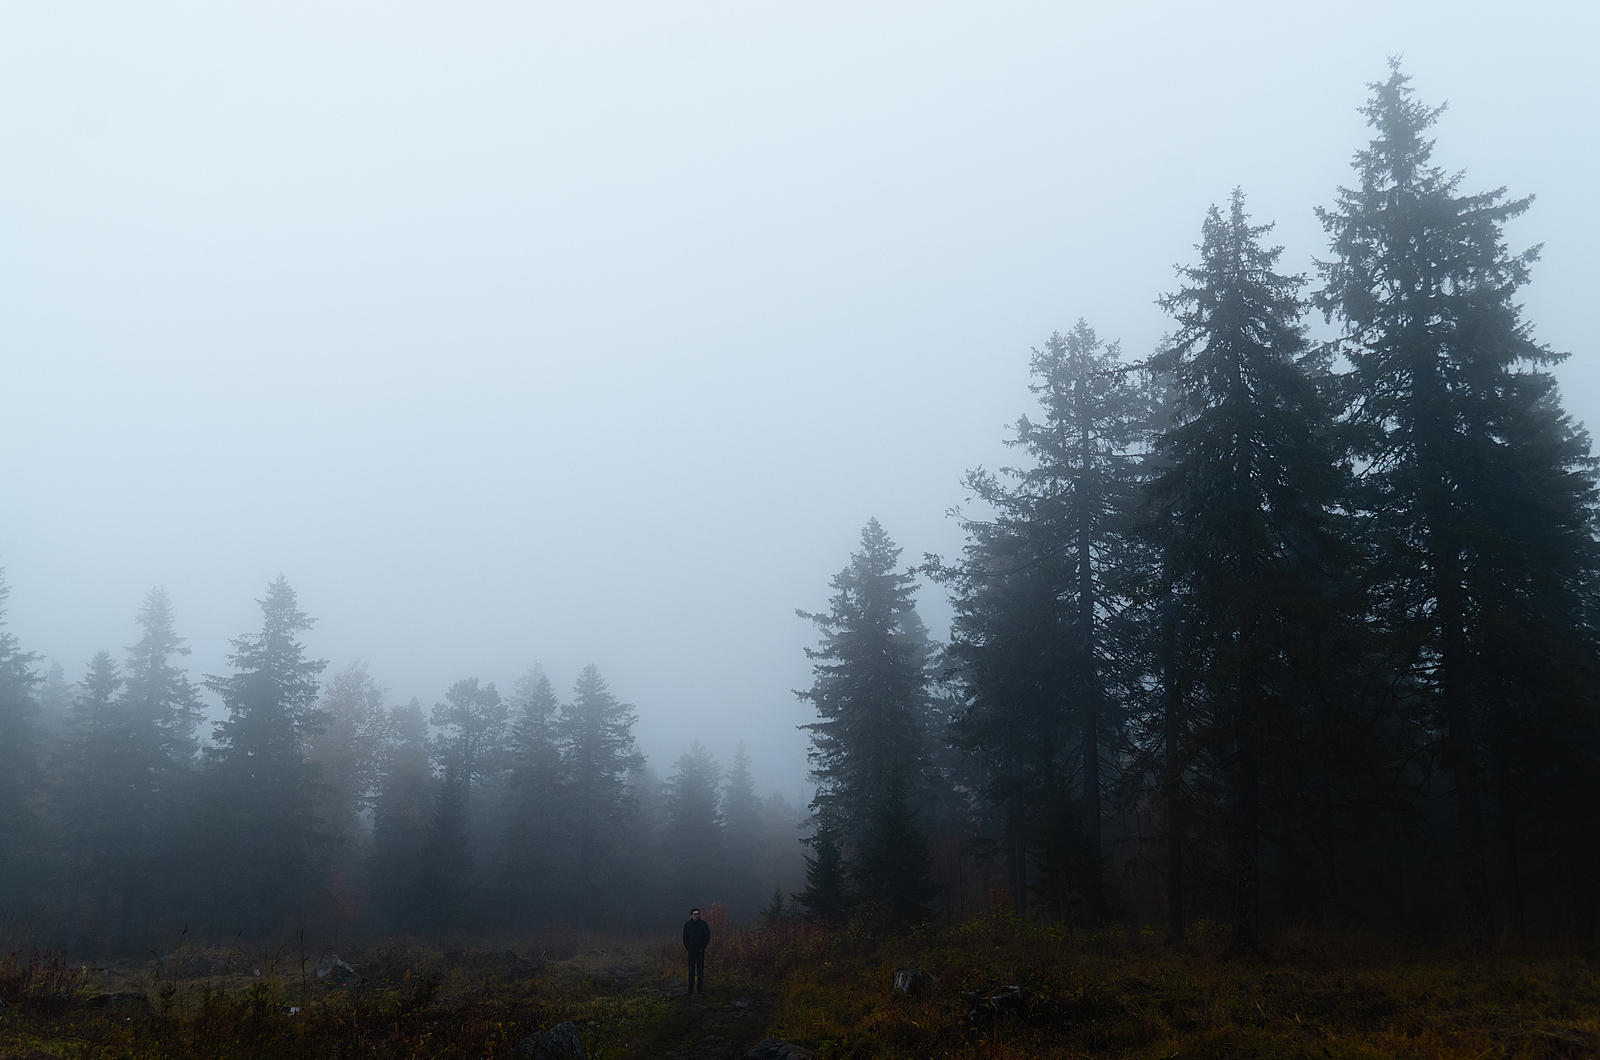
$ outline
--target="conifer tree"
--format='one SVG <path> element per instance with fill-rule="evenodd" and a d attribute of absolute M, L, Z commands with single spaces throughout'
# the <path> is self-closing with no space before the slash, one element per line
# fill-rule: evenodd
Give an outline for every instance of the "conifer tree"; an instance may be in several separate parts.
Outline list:
<path fill-rule="evenodd" d="M 1334 257 L 1320 266 L 1324 282 L 1317 305 L 1343 323 L 1351 362 L 1352 420 L 1361 432 L 1376 560 L 1368 592 L 1379 605 L 1372 616 L 1393 642 L 1392 682 L 1423 732 L 1438 737 L 1420 756 L 1437 757 L 1449 772 L 1454 797 L 1459 871 L 1468 932 L 1481 942 L 1490 930 L 1491 896 L 1484 780 L 1493 773 L 1504 904 L 1516 919 L 1517 735 L 1538 730 L 1543 705 L 1562 705 L 1575 738 L 1593 711 L 1590 679 L 1593 636 L 1580 599 L 1593 568 L 1593 478 L 1586 437 L 1561 413 L 1553 379 L 1536 367 L 1561 358 L 1533 338 L 1517 300 L 1538 248 L 1513 255 L 1504 244 L 1503 227 L 1526 210 L 1532 198 L 1507 199 L 1504 190 L 1462 195 L 1461 178 L 1435 165 L 1429 132 L 1443 110 L 1422 105 L 1396 62 L 1363 108 L 1374 137 L 1353 163 L 1360 185 L 1339 190 L 1334 208 L 1319 211 Z"/>
<path fill-rule="evenodd" d="M 560 854 L 566 842 L 564 794 L 566 781 L 557 731 L 560 705 L 551 683 L 541 667 L 536 665 L 516 682 L 511 700 L 512 717 L 508 820 L 504 831 L 501 860 L 501 879 L 522 909 L 533 908 L 540 899 L 553 900 L 556 874 L 562 865 Z"/>
<path fill-rule="evenodd" d="M 936 571 L 954 590 L 957 615 L 950 657 L 965 687 L 966 705 L 956 723 L 956 737 L 969 753 L 981 752 L 997 764 L 981 781 L 1006 828 L 1014 898 L 1019 910 L 1026 905 L 1026 850 L 1032 848 L 1039 863 L 1039 888 L 1049 904 L 1060 907 L 1071 889 L 1083 897 L 1096 917 L 1104 913 L 1104 794 L 1107 765 L 1122 739 L 1125 690 L 1140 670 L 1130 663 L 1127 572 L 1133 564 L 1131 522 L 1150 419 L 1150 402 L 1138 377 L 1122 364 L 1117 344 L 1105 344 L 1081 318 L 1069 335 L 1054 334 L 1033 356 L 1031 389 L 1041 402 L 1041 421 L 1020 418 L 1008 445 L 1022 450 L 1030 462 L 994 475 L 980 469 L 967 475 L 967 487 L 995 511 L 992 520 L 967 519 L 969 541 L 962 563 Z"/>
<path fill-rule="evenodd" d="M 805 909 L 807 917 L 831 924 L 841 924 L 848 920 L 855 904 L 845 857 L 843 832 L 833 815 L 834 800 L 822 800 L 818 805 L 813 833 L 802 841 L 812 852 L 806 856 L 806 889 L 793 897 Z"/>
<path fill-rule="evenodd" d="M 939 891 L 929 877 L 928 839 L 920 824 L 903 768 L 893 768 L 884 791 L 874 806 L 853 867 L 855 900 L 869 910 L 886 926 L 897 930 L 927 919 L 927 905 Z"/>
<path fill-rule="evenodd" d="M 757 793 L 743 741 L 737 746 L 731 767 L 727 771 L 722 794 L 722 810 L 725 827 L 728 873 L 731 903 L 738 912 L 753 907 L 760 899 L 763 881 L 758 869 L 763 860 L 762 802 Z"/>
<path fill-rule="evenodd" d="M 423 841 L 434 812 L 438 783 L 434 777 L 428 755 L 428 722 L 416 697 L 407 704 L 393 708 L 388 717 L 393 740 L 382 766 L 382 777 L 374 811 L 373 846 L 369 874 L 379 922 L 390 931 L 404 928 L 414 899 L 414 887 L 422 872 Z"/>
<path fill-rule="evenodd" d="M 195 731 L 203 715 L 198 689 L 177 661 L 191 654 L 179 633 L 169 595 L 158 585 L 147 592 L 136 618 L 141 637 L 127 651 L 120 695 L 106 719 L 110 740 L 97 746 L 94 773 L 119 794 L 113 815 L 120 817 L 115 845 L 118 866 L 107 886 L 116 897 L 120 921 L 116 939 L 121 953 L 136 949 L 135 924 L 140 909 L 152 914 L 168 908 L 167 887 L 161 883 L 161 866 L 183 847 L 183 803 L 192 793 L 193 769 L 198 747 Z M 100 813 L 93 800 L 78 802 L 80 813 Z"/>
<path fill-rule="evenodd" d="M 714 758 L 697 739 L 676 762 L 676 771 L 667 781 L 665 794 L 667 811 L 666 852 L 677 890 L 676 897 L 680 906 L 706 905 L 724 898 L 718 891 L 727 881 L 726 851 L 719 785 L 721 770 Z"/>
<path fill-rule="evenodd" d="M 393 737 L 391 715 L 384 704 L 388 691 L 375 681 L 365 660 L 358 660 L 332 675 L 323 687 L 319 705 L 328 718 L 323 728 L 308 739 L 307 760 L 320 768 L 322 815 L 326 831 L 353 856 L 365 840 L 365 819 L 378 796 L 384 762 L 388 758 Z"/>
<path fill-rule="evenodd" d="M 433 811 L 422 839 L 419 870 L 412 896 L 412 914 L 436 936 L 469 926 L 470 899 L 473 889 L 473 860 L 466 813 L 467 790 L 458 761 L 453 759 L 446 764 L 443 778 L 436 791 Z"/>
<path fill-rule="evenodd" d="M 0 849 L 8 852 L 0 861 L 0 907 L 17 911 L 32 897 L 39 868 L 37 813 L 33 800 L 37 782 L 36 704 L 35 691 L 40 679 L 34 669 L 36 654 L 22 651 L 17 637 L 4 628 L 10 588 L 0 567 Z"/>
<path fill-rule="evenodd" d="M 812 809 L 828 822 L 827 832 L 820 824 L 812 846 L 819 859 L 824 853 L 816 844 L 836 826 L 845 861 L 852 869 L 873 855 L 863 848 L 882 837 L 873 824 L 905 792 L 925 783 L 927 725 L 930 707 L 927 640 L 914 606 L 915 578 L 895 567 L 901 551 L 873 518 L 862 531 L 861 549 L 830 583 L 835 591 L 828 614 L 796 613 L 816 624 L 823 634 L 819 648 L 805 650 L 813 662 L 813 687 L 796 694 L 813 705 L 821 720 L 802 727 L 811 732 L 812 775 L 819 787 Z M 904 873 L 895 884 L 907 895 L 918 894 L 927 875 L 928 849 L 923 839 L 919 871 L 912 868 L 913 859 L 897 858 L 892 861 Z"/>
<path fill-rule="evenodd" d="M 62 881 L 74 900 L 89 895 L 93 908 L 83 911 L 95 926 L 87 933 L 94 938 L 111 920 L 113 898 L 126 905 L 133 899 L 126 873 L 138 870 L 139 834 L 137 814 L 129 812 L 136 802 L 125 789 L 130 778 L 129 759 L 129 734 L 118 715 L 117 692 L 124 683 L 109 652 L 99 651 L 90 661 L 84 682 L 69 714 L 59 802 L 63 818 L 62 853 L 65 863 Z"/>
<path fill-rule="evenodd" d="M 1220 706 L 1217 750 L 1226 757 L 1232 807 L 1236 897 L 1232 949 L 1243 954 L 1257 948 L 1260 904 L 1263 760 L 1273 758 L 1274 743 L 1293 733 L 1293 704 L 1285 697 L 1306 644 L 1334 630 L 1324 562 L 1339 550 L 1328 511 L 1338 492 L 1340 459 L 1331 442 L 1332 414 L 1315 378 L 1323 365 L 1305 339 L 1299 290 L 1304 280 L 1274 272 L 1280 250 L 1263 248 L 1259 240 L 1271 227 L 1249 225 L 1242 193 L 1235 190 L 1227 217 L 1213 206 L 1203 226 L 1199 265 L 1181 271 L 1186 284 L 1161 302 L 1180 326 L 1151 367 L 1174 382 L 1173 422 L 1156 443 L 1163 466 L 1150 486 L 1163 533 L 1162 561 L 1169 583 L 1184 583 L 1206 628 L 1207 681 Z"/>
<path fill-rule="evenodd" d="M 774 891 L 767 905 L 762 908 L 759 915 L 759 920 L 763 927 L 770 928 L 776 927 L 787 918 L 788 910 L 782 888 L 778 885 Z"/>
<path fill-rule="evenodd" d="M 184 639 L 177 635 L 174 612 L 168 594 L 158 585 L 147 594 L 137 618 L 141 633 L 138 643 L 129 648 L 125 667 L 126 689 L 123 695 L 125 709 L 134 723 L 156 734 L 169 768 L 187 764 L 197 752 L 195 732 L 203 716 L 198 690 L 174 659 L 190 655 Z"/>
<path fill-rule="evenodd" d="M 478 677 L 456 681 L 446 693 L 444 702 L 434 705 L 431 717 L 433 725 L 443 730 L 438 737 L 436 752 L 440 759 L 453 764 L 463 788 L 463 797 L 470 803 L 474 787 L 503 768 L 503 739 L 509 711 L 492 682 L 480 687 Z"/>
<path fill-rule="evenodd" d="M 208 751 L 204 789 L 193 837 L 200 843 L 198 858 L 208 867 L 202 878 L 211 898 L 213 930 L 252 932 L 282 925 L 287 918 L 308 915 L 325 874 L 324 863 L 330 847 L 317 830 L 315 783 L 319 770 L 304 759 L 305 741 L 325 724 L 326 714 L 317 707 L 318 677 L 326 663 L 308 659 L 298 636 L 313 623 L 299 608 L 294 591 L 280 574 L 261 601 L 262 631 L 234 638 L 228 660 L 234 672 L 227 676 L 208 676 L 205 685 L 220 696 L 229 714 L 214 731 L 216 746 Z"/>
<path fill-rule="evenodd" d="M 594 914 L 602 911 L 615 891 L 617 882 L 607 873 L 614 863 L 614 851 L 634 807 L 625 782 L 630 771 L 643 768 L 644 758 L 636 749 L 632 729 L 637 720 L 633 706 L 617 700 L 593 664 L 586 666 L 575 683 L 572 701 L 562 706 L 557 725 L 564 770 L 567 776 L 567 816 L 574 840 L 575 882 L 581 901 Z"/>

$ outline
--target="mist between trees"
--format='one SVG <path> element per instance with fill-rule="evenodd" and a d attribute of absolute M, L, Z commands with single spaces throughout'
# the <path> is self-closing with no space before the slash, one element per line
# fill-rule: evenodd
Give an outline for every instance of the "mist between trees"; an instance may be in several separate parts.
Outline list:
<path fill-rule="evenodd" d="M 392 706 L 361 664 L 324 676 L 295 639 L 310 624 L 283 578 L 268 587 L 261 631 L 233 640 L 232 674 L 204 679 L 228 712 L 202 750 L 198 690 L 175 661 L 185 653 L 165 594 L 153 590 L 138 617 L 142 636 L 121 666 L 101 652 L 74 694 L 7 633 L 0 637 L 0 792 L 5 906 L 73 944 L 128 952 L 183 924 L 202 935 L 271 934 L 295 923 L 345 932 L 491 933 L 566 921 L 638 929 L 674 923 L 687 905 L 724 901 L 736 917 L 798 915 L 902 927 L 932 916 L 961 918 L 999 903 L 1056 919 L 1160 922 L 1174 941 L 1200 916 L 1228 921 L 1237 953 L 1255 948 L 1264 925 L 1310 920 L 1489 938 L 1498 933 L 1594 938 L 1600 799 L 1595 461 L 1545 367 L 1561 358 L 1536 341 L 1515 300 L 1537 252 L 1510 253 L 1502 229 L 1532 201 L 1470 192 L 1431 162 L 1434 119 L 1396 67 L 1366 107 L 1374 137 L 1322 218 L 1331 246 L 1317 284 L 1281 272 L 1240 191 L 1203 220 L 1197 261 L 1160 302 L 1175 327 L 1153 355 L 1130 361 L 1083 321 L 1033 352 L 1034 415 L 1015 424 L 1016 467 L 968 472 L 964 553 L 911 566 L 874 519 L 814 621 L 811 764 L 818 794 L 807 810 L 759 796 L 742 755 L 726 770 L 694 745 L 660 781 L 633 746 L 634 713 L 590 666 L 566 697 L 536 668 L 505 693 L 474 678 L 455 683 L 438 704 Z M 956 610 L 949 643 L 936 644 L 915 612 L 921 578 L 947 590 Z M 1343 328 L 1337 341 L 1312 343 L 1304 319 L 1314 309 Z"/>
<path fill-rule="evenodd" d="M 231 674 L 204 678 L 228 712 L 205 748 L 199 747 L 200 690 L 176 663 L 186 653 L 166 593 L 153 589 L 137 616 L 142 635 L 120 668 L 107 652 L 96 654 L 74 696 L 56 668 L 41 681 L 12 634 L 0 642 L 8 689 L 6 905 L 30 917 L 34 930 L 92 952 L 138 952 L 186 927 L 192 938 L 270 940 L 303 927 L 321 937 L 406 933 L 442 937 L 468 932 L 516 932 L 557 922 L 625 928 L 670 925 L 691 904 L 720 900 L 745 916 L 800 875 L 799 811 L 778 795 L 759 798 L 742 747 L 726 771 L 697 743 L 689 747 L 663 782 L 633 747 L 634 708 L 613 695 L 595 666 L 585 668 L 564 700 L 538 666 L 519 678 L 508 695 L 474 677 L 455 682 L 429 711 L 415 701 L 390 707 L 385 691 L 360 661 L 323 678 L 326 663 L 307 659 L 298 636 L 312 624 L 281 576 L 261 599 L 262 628 L 232 641 Z M 37 687 L 47 723 L 34 732 L 26 723 L 28 693 Z"/>

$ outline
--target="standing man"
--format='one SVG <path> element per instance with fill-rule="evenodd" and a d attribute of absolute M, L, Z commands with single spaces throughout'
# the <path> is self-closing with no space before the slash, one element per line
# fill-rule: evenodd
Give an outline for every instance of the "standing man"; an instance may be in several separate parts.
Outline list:
<path fill-rule="evenodd" d="M 690 918 L 685 924 L 683 930 L 683 942 L 687 952 L 689 974 L 687 996 L 698 992 L 704 994 L 704 967 L 705 951 L 710 939 L 710 931 L 709 924 L 701 919 L 699 907 L 690 910 Z"/>

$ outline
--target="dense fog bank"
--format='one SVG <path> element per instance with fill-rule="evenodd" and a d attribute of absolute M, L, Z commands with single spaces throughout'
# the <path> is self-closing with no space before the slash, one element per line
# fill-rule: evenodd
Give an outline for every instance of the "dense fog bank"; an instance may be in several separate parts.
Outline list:
<path fill-rule="evenodd" d="M 1519 303 L 1538 252 L 1509 250 L 1504 230 L 1532 201 L 1473 191 L 1433 162 L 1435 119 L 1396 64 L 1364 108 L 1373 136 L 1320 219 L 1329 242 L 1316 279 L 1287 274 L 1241 189 L 1204 216 L 1194 260 L 1160 302 L 1173 328 L 1156 350 L 1132 359 L 1083 320 L 1032 352 L 1034 410 L 1014 423 L 1011 466 L 967 472 L 960 555 L 908 561 L 886 527 L 868 518 L 855 553 L 799 615 L 816 626 L 807 703 L 812 802 L 762 796 L 743 754 L 721 764 L 690 738 L 675 762 L 647 764 L 634 743 L 637 715 L 590 665 L 565 690 L 536 666 L 504 690 L 473 676 L 453 683 L 435 704 L 394 704 L 362 663 L 331 672 L 298 639 L 311 624 L 283 576 L 261 598 L 261 628 L 233 639 L 228 672 L 192 679 L 168 596 L 152 589 L 138 614 L 140 639 L 121 660 L 101 651 L 74 687 L 59 670 L 43 673 L 16 633 L 0 633 L 0 906 L 74 947 L 132 953 L 184 924 L 201 938 L 270 938 L 294 930 L 355 935 L 525 932 L 555 922 L 635 931 L 672 925 L 688 905 L 722 902 L 735 920 L 799 915 L 890 930 L 1006 904 L 1020 913 L 1078 923 L 1159 922 L 1176 942 L 1197 916 L 1227 921 L 1234 953 L 1252 951 L 1272 925 L 1311 920 L 1471 938 L 1539 935 L 1594 940 L 1600 865 L 1600 562 L 1595 461 L 1548 368 L 1564 356 L 1539 342 Z M 931 584 L 946 592 L 955 617 L 947 640 L 931 634 L 916 608 Z M 201 687 L 219 699 L 226 716 L 202 733 Z M 1337 333 L 1315 342 L 1306 321 L 1315 312 Z"/>

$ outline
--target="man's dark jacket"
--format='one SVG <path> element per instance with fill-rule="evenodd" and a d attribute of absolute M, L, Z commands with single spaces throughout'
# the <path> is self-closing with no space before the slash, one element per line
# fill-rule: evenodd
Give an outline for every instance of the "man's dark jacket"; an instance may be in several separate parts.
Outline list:
<path fill-rule="evenodd" d="M 685 923 L 683 931 L 683 943 L 688 950 L 704 949 L 709 945 L 710 933 L 709 923 L 703 919 L 697 921 L 692 918 Z"/>

